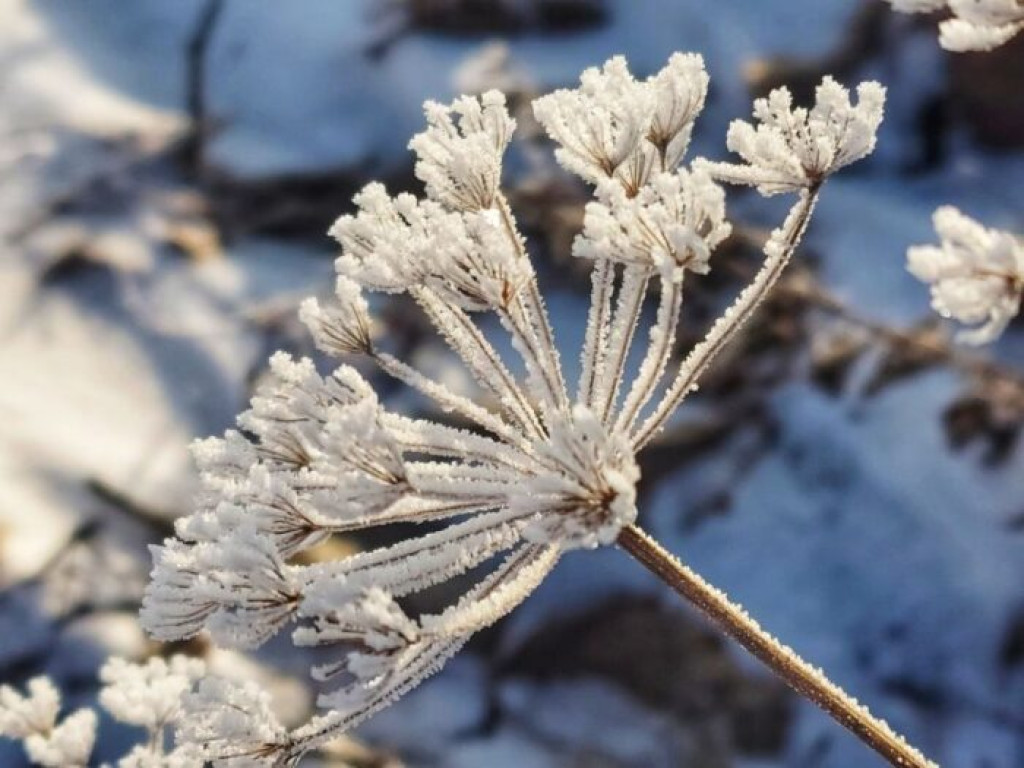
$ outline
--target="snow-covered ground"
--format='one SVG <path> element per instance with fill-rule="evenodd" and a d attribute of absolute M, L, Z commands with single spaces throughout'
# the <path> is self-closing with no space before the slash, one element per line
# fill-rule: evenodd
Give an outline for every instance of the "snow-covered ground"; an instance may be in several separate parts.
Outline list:
<path fill-rule="evenodd" d="M 420 128 L 423 99 L 447 100 L 490 35 L 397 34 L 378 56 L 368 53 L 396 24 L 375 16 L 376 2 L 225 0 L 210 34 L 204 68 L 208 129 L 203 173 L 192 173 L 166 148 L 187 129 L 188 49 L 206 2 L 0 0 L 0 235 L 0 560 L 0 680 L 18 682 L 40 671 L 54 674 L 80 698 L 90 697 L 92 671 L 107 652 L 137 655 L 150 651 L 127 610 L 148 567 L 144 547 L 187 507 L 196 484 L 185 447 L 192 438 L 224 430 L 241 407 L 269 352 L 281 345 L 309 352 L 292 319 L 296 298 L 330 289 L 332 245 L 317 231 L 257 236 L 260 220 L 218 231 L 207 214 L 225 177 L 239 189 L 286 195 L 286 180 L 337 178 L 339 186 L 409 173 L 408 137 Z M 766 395 L 773 440 L 749 459 L 758 425 L 738 425 L 724 441 L 668 473 L 643 499 L 643 522 L 670 548 L 747 607 L 766 627 L 823 668 L 946 767 L 1013 768 L 1024 765 L 1024 452 L 991 465 L 974 445 L 952 450 L 942 416 L 964 385 L 961 375 L 940 366 L 867 395 L 855 388 L 832 396 L 799 376 Z M 416 766 L 637 766 L 720 765 L 851 768 L 879 762 L 816 709 L 776 691 L 762 669 L 739 650 L 716 653 L 691 640 L 723 679 L 784 703 L 777 747 L 737 740 L 742 707 L 699 676 L 657 666 L 647 672 L 693 692 L 703 716 L 626 683 L 600 663 L 579 661 L 569 633 L 556 651 L 572 672 L 561 675 L 533 659 L 530 648 L 575 616 L 608 623 L 611 600 L 650 600 L 712 644 L 715 636 L 620 551 L 570 555 L 524 606 L 432 681 L 363 727 L 358 736 Z M 948 202 L 995 226 L 1024 231 L 1024 152 L 990 155 L 954 130 L 949 156 L 923 174 L 905 172 L 917 160 L 916 112 L 945 85 L 944 63 L 930 30 L 893 40 L 857 71 L 890 84 L 890 115 L 876 156 L 863 171 L 830 182 L 807 242 L 825 286 L 864 315 L 903 328 L 928 316 L 927 293 L 902 267 L 906 245 L 931 240 L 929 213 Z M 793 0 L 760 4 L 742 0 L 607 0 L 604 24 L 557 34 L 527 30 L 508 39 L 509 64 L 540 91 L 574 82 L 580 70 L 621 51 L 639 74 L 654 70 L 676 49 L 704 54 L 714 86 L 692 151 L 721 156 L 727 122 L 750 111 L 745 75 L 755 59 L 824 56 L 841 44 L 859 6 L 846 0 Z M 571 362 L 582 327 L 586 297 L 563 288 L 550 299 Z M 774 224 L 779 209 L 745 196 L 734 206 L 750 224 Z M 1024 371 L 1023 336 L 1013 329 L 992 354 Z M 259 662 L 301 682 L 302 662 L 272 648 Z M 92 520 L 101 530 L 68 550 L 67 539 Z M 21 765 L 19 752 L 2 743 L 0 765 Z M 695 524 L 688 512 L 714 502 L 718 511 Z M 101 603 L 59 623 L 48 614 Z M 638 647 L 610 635 L 610 652 Z M 41 584 L 25 582 L 56 557 Z M 297 711 L 308 703 L 284 682 Z M 753 703 L 751 719 L 773 710 Z"/>

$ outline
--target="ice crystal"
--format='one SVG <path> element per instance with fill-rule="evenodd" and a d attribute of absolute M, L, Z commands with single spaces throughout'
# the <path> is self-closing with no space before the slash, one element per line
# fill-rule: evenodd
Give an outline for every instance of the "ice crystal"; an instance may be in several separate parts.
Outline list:
<path fill-rule="evenodd" d="M 676 54 L 663 70 L 642 81 L 634 78 L 621 56 L 583 74 L 579 86 L 534 101 L 534 113 L 556 145 L 557 160 L 597 188 L 573 252 L 593 263 L 592 292 L 578 385 L 570 393 L 533 268 L 498 180 L 513 124 L 498 93 L 426 106 L 428 129 L 411 141 L 427 197 L 391 196 L 377 183 L 356 195 L 357 212 L 341 217 L 330 231 L 342 245 L 334 300 L 304 304 L 301 314 L 321 350 L 332 356 L 360 356 L 435 403 L 443 418 L 411 418 L 388 409 L 357 369 L 343 364 L 327 376 L 279 352 L 237 430 L 194 448 L 205 486 L 197 512 L 177 524 L 177 536 L 156 549 L 153 576 L 144 604 L 143 622 L 160 639 L 185 639 L 205 630 L 222 644 L 252 648 L 290 626 L 294 643 L 332 650 L 312 671 L 325 686 L 318 703 L 327 711 L 289 732 L 273 718 L 266 695 L 253 685 L 205 684 L 187 700 L 181 743 L 201 746 L 206 760 L 229 765 L 287 765 L 384 707 L 437 669 L 477 631 L 497 621 L 527 597 L 567 550 L 609 545 L 636 519 L 637 453 L 663 426 L 717 352 L 746 320 L 777 278 L 802 236 L 824 177 L 872 150 L 883 94 L 876 84 L 861 85 L 857 107 L 839 85 L 826 79 L 811 110 L 793 108 L 787 91 L 777 91 L 755 108 L 762 127 L 733 128 L 729 142 L 748 163 L 679 167 L 709 85 L 700 56 Z M 766 245 L 765 267 L 682 363 L 673 363 L 686 272 L 701 275 L 713 267 L 715 249 L 729 233 L 721 180 L 754 184 L 764 193 L 798 192 L 792 211 Z M 405 294 L 415 302 L 478 383 L 480 397 L 459 394 L 393 355 L 375 338 L 364 291 Z M 303 563 L 295 557 L 332 534 L 395 523 L 430 523 L 431 531 L 334 562 Z M 480 567 L 484 573 L 445 609 L 416 616 L 402 599 Z M 510 338 L 521 365 L 508 364 L 476 317 L 493 314 Z M 657 285 L 657 310 L 646 334 L 638 334 L 649 289 Z M 634 346 L 643 347 L 635 371 L 626 362 Z"/>
<path fill-rule="evenodd" d="M 948 9 L 953 16 L 941 22 L 939 28 L 939 41 L 942 47 L 953 52 L 978 51 L 989 51 L 1009 41 L 1024 28 L 1024 2 L 1020 0 L 888 0 L 895 10 L 906 13 L 924 13 Z"/>
<path fill-rule="evenodd" d="M 930 285 L 933 308 L 944 317 L 953 318 L 964 324 L 979 326 L 959 333 L 958 339 L 971 344 L 983 344 L 996 339 L 1019 310 L 1024 283 L 1024 244 L 1011 233 L 987 228 L 949 205 L 935 211 L 933 222 L 941 243 L 937 246 L 913 246 L 908 251 L 908 269 L 917 278 Z"/>

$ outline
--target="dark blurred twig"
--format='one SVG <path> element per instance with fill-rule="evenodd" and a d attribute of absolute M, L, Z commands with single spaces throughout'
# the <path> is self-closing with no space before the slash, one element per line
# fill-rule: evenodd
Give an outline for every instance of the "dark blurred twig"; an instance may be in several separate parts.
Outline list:
<path fill-rule="evenodd" d="M 186 48 L 186 106 L 190 121 L 189 131 L 181 146 L 181 156 L 187 167 L 200 176 L 205 158 L 205 142 L 211 128 L 211 121 L 208 113 L 207 90 L 207 53 L 219 20 L 224 8 L 224 0 L 208 0 L 200 14 Z"/>

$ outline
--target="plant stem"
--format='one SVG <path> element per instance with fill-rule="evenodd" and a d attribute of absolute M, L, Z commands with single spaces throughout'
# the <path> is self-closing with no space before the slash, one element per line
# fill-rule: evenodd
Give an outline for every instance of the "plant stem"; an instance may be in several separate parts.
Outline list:
<path fill-rule="evenodd" d="M 894 766 L 901 768 L 937 768 L 932 763 L 881 720 L 875 717 L 863 706 L 827 678 L 822 672 L 805 661 L 765 631 L 743 609 L 685 565 L 637 526 L 631 525 L 624 528 L 618 536 L 618 544 L 675 591 L 698 608 L 721 629 L 767 666 L 797 692 L 814 703 Z"/>

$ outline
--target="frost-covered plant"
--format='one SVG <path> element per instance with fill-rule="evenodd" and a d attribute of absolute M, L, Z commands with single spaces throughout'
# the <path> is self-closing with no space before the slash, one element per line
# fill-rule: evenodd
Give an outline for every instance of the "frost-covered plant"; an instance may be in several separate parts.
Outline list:
<path fill-rule="evenodd" d="M 100 678 L 103 683 L 99 696 L 99 704 L 117 721 L 145 729 L 145 739 L 117 762 L 117 768 L 201 768 L 203 755 L 193 746 L 186 743 L 170 750 L 166 749 L 167 729 L 180 723 L 182 701 L 205 672 L 203 661 L 179 655 L 168 660 L 153 658 L 143 664 L 135 664 L 113 657 L 100 669 Z M 58 722 L 61 701 L 59 692 L 48 677 L 30 679 L 25 694 L 20 694 L 9 686 L 0 687 L 0 736 L 21 740 L 31 762 L 46 768 L 86 768 L 96 738 L 97 714 L 90 708 L 78 709 Z"/>
<path fill-rule="evenodd" d="M 941 47 L 954 52 L 977 51 L 989 51 L 1007 42 L 1024 28 L 1024 0 L 888 0 L 895 10 L 906 13 L 928 13 L 948 9 L 952 13 L 952 17 L 941 22 L 939 27 Z"/>
<path fill-rule="evenodd" d="M 534 101 L 534 115 L 555 142 L 560 164 L 597 188 L 573 252 L 593 263 L 591 300 L 577 386 L 569 390 L 531 260 L 500 186 L 502 157 L 514 125 L 498 92 L 426 106 L 428 128 L 411 141 L 427 196 L 391 195 L 378 183 L 356 195 L 357 213 L 341 217 L 330 232 L 342 243 L 335 299 L 324 306 L 310 298 L 300 312 L 320 348 L 331 356 L 360 356 L 428 398 L 465 428 L 386 409 L 369 383 L 349 364 L 321 376 L 310 361 L 274 355 L 268 376 L 234 431 L 195 446 L 205 488 L 199 511 L 177 523 L 177 537 L 155 549 L 155 566 L 142 613 L 145 626 L 158 638 L 174 641 L 206 630 L 218 644 L 253 648 L 291 625 L 295 644 L 335 649 L 312 673 L 326 685 L 318 703 L 327 711 L 290 732 L 274 720 L 266 694 L 253 685 L 203 685 L 180 734 L 219 765 L 288 765 L 395 700 L 441 666 L 477 631 L 508 613 L 531 592 L 567 551 L 619 543 L 720 622 L 743 644 L 877 749 L 905 766 L 928 764 L 894 735 L 636 528 L 637 453 L 658 433 L 705 369 L 775 283 L 806 229 L 822 184 L 830 174 L 872 151 L 885 93 L 875 82 L 860 85 L 858 104 L 831 78 L 821 84 L 813 108 L 795 108 L 784 88 L 755 103 L 757 127 L 735 122 L 728 141 L 745 162 L 680 165 L 709 83 L 700 56 L 676 54 L 663 70 L 645 80 L 635 80 L 621 56 L 583 74 L 579 88 L 559 91 Z M 793 209 L 765 245 L 766 261 L 754 280 L 681 363 L 673 363 L 684 282 L 711 269 L 714 250 L 730 232 L 718 178 L 752 185 L 765 194 L 797 193 Z M 479 384 L 481 398 L 459 394 L 392 355 L 376 338 L 364 291 L 406 294 L 414 300 Z M 430 523 L 430 531 L 334 562 L 299 563 L 295 556 L 331 535 L 394 523 Z M 487 564 L 492 566 L 444 610 L 414 616 L 404 598 Z M 522 371 L 504 360 L 479 316 L 494 316 L 512 340 Z M 656 316 L 647 333 L 641 333 L 644 303 L 657 285 Z M 636 369 L 626 363 L 636 345 L 644 347 Z"/>
<path fill-rule="evenodd" d="M 21 740 L 30 759 L 36 764 L 50 768 L 73 768 L 86 766 L 95 739 L 96 715 L 92 710 L 85 708 L 77 710 L 58 722 L 61 700 L 59 691 L 47 677 L 31 679 L 23 696 L 9 686 L 0 687 L 0 735 Z"/>
<path fill-rule="evenodd" d="M 960 332 L 957 338 L 965 343 L 979 345 L 995 340 L 1019 311 L 1024 284 L 1024 243 L 1011 233 L 987 228 L 949 205 L 935 210 L 932 220 L 941 243 L 937 246 L 925 245 L 910 247 L 907 254 L 909 272 L 931 286 L 932 307 L 943 317 L 955 319 L 964 324 L 978 327 Z"/>

